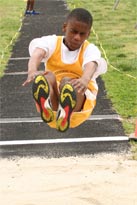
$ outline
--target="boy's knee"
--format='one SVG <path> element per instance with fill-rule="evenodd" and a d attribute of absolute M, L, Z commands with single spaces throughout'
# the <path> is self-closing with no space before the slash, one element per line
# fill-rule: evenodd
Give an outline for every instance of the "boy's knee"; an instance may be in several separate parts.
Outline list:
<path fill-rule="evenodd" d="M 60 82 L 60 83 L 64 85 L 65 84 L 69 82 L 70 82 L 71 78 L 67 77 L 63 77 Z"/>
<path fill-rule="evenodd" d="M 54 83 L 56 81 L 56 77 L 55 77 L 54 73 L 53 73 L 50 71 L 49 71 L 45 73 L 45 77 L 49 82 Z"/>
<path fill-rule="evenodd" d="M 46 71 L 45 73 L 45 77 L 55 77 L 54 73 L 50 71 Z"/>
<path fill-rule="evenodd" d="M 65 84 L 70 82 L 71 78 L 67 77 L 63 77 L 60 82 L 60 88 L 62 88 Z"/>

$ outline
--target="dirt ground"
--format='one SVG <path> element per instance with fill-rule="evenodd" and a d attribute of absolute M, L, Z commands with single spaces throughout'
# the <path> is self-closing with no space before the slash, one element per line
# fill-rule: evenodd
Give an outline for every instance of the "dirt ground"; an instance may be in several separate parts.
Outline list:
<path fill-rule="evenodd" d="M 102 154 L 102 155 L 78 157 L 58 158 L 47 159 L 45 158 L 18 158 L 10 160 L 6 159 L 0 159 L 0 204 L 3 205 L 70 205 L 137 205 L 137 161 L 133 161 L 129 155 L 122 154 L 118 155 L 110 154 Z"/>

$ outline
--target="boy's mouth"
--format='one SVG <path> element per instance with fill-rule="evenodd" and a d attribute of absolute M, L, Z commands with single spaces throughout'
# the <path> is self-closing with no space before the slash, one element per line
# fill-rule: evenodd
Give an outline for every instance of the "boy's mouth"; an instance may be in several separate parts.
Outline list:
<path fill-rule="evenodd" d="M 80 48 L 80 45 L 78 43 L 74 42 L 66 42 L 65 38 L 63 41 L 63 42 L 67 47 L 70 51 L 76 50 Z"/>
<path fill-rule="evenodd" d="M 79 49 L 80 45 L 79 47 L 79 44 L 75 43 L 68 43 L 70 44 L 66 45 L 69 49 L 69 50 L 73 50 L 71 51 Z"/>

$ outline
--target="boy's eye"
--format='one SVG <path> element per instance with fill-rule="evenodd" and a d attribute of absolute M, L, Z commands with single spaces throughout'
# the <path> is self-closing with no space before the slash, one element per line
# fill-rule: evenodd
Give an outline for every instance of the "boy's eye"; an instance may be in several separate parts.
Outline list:
<path fill-rule="evenodd" d="M 80 33 L 81 37 L 82 36 L 86 34 L 83 32 Z"/>
<path fill-rule="evenodd" d="M 74 34 L 77 34 L 80 33 L 78 34 L 82 36 L 86 34 L 83 32 L 79 33 L 78 31 L 71 29 L 70 32 Z"/>
<path fill-rule="evenodd" d="M 76 30 L 71 29 L 70 32 L 75 34 L 78 33 Z"/>

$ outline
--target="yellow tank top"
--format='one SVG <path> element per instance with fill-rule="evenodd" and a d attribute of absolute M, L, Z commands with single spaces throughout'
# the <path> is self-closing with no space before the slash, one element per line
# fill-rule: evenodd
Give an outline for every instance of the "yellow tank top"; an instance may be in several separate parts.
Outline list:
<path fill-rule="evenodd" d="M 54 52 L 51 56 L 46 63 L 46 66 L 48 69 L 49 70 L 55 74 L 57 81 L 59 81 L 59 83 L 63 76 L 64 77 L 78 78 L 82 76 L 83 72 L 82 68 L 83 60 L 83 55 L 86 48 L 89 44 L 88 40 L 87 42 L 86 40 L 81 47 L 77 58 L 75 62 L 71 64 L 66 64 L 62 62 L 61 57 L 61 46 L 63 39 L 63 37 L 62 36 L 58 36 L 57 40 L 57 44 Z M 92 91 L 91 94 L 88 90 L 89 94 L 90 95 L 86 94 L 86 98 L 85 103 L 83 108 L 84 109 L 79 112 L 73 112 L 71 117 L 70 124 L 70 128 L 76 127 L 78 126 L 86 120 L 90 115 L 96 103 L 96 95 L 98 90 L 96 82 L 92 81 L 89 82 L 88 89 Z M 54 111 L 55 119 L 53 122 L 47 124 L 51 127 L 54 128 L 56 128 L 56 111 Z M 93 95 L 92 93 L 93 93 L 95 94 Z"/>
<path fill-rule="evenodd" d="M 71 64 L 67 64 L 63 62 L 62 63 L 61 54 L 61 46 L 63 39 L 62 35 L 57 37 L 57 42 L 55 51 L 54 52 L 48 60 L 46 64 L 47 65 L 46 67 L 56 75 L 57 81 L 60 81 L 62 77 L 67 77 L 76 78 L 81 77 L 83 72 L 82 68 L 83 60 L 83 55 L 86 48 L 89 44 L 88 40 L 87 42 L 86 40 L 81 47 L 77 58 L 75 62 Z"/>

